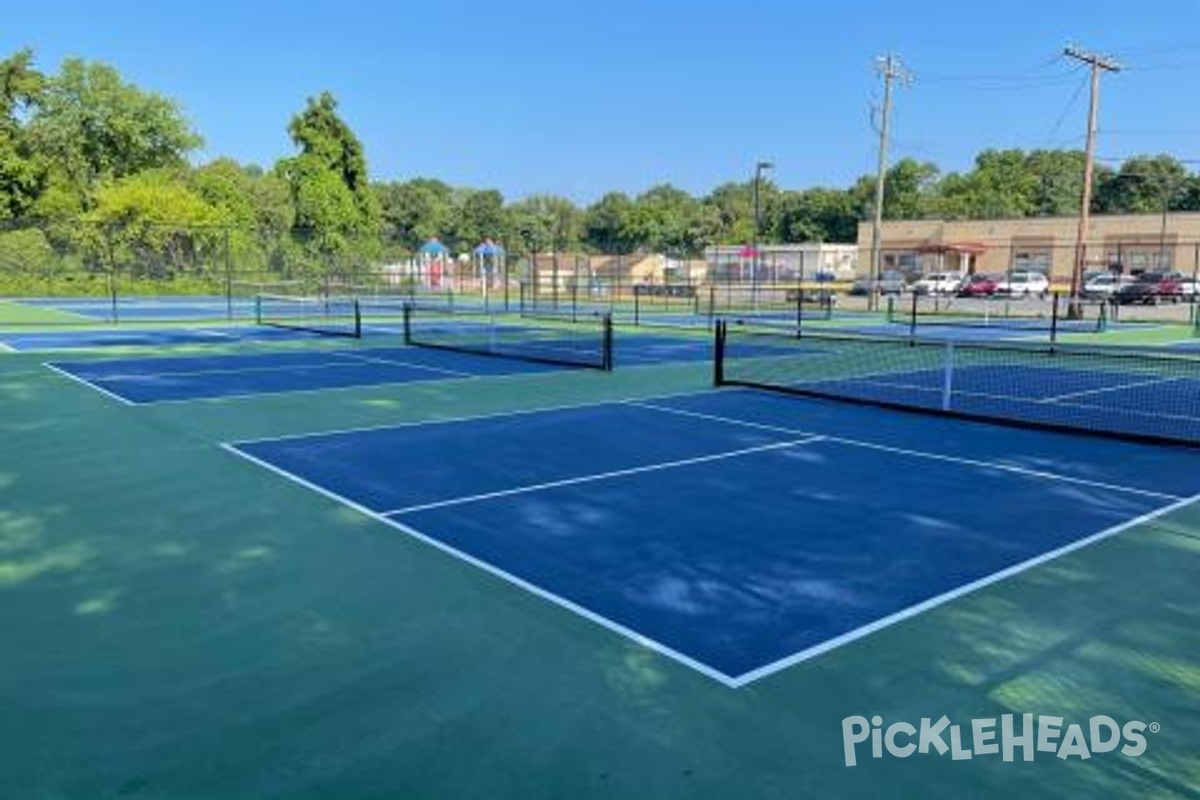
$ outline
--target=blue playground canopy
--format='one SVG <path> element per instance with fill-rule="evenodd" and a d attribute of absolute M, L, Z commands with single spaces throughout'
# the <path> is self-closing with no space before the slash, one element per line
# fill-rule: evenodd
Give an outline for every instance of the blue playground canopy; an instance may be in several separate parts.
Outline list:
<path fill-rule="evenodd" d="M 503 247 L 488 239 L 474 248 L 473 253 L 479 257 L 495 257 L 504 254 Z"/>
<path fill-rule="evenodd" d="M 449 249 L 436 238 L 432 238 L 424 243 L 419 249 L 420 253 L 426 255 L 444 256 L 449 254 Z"/>

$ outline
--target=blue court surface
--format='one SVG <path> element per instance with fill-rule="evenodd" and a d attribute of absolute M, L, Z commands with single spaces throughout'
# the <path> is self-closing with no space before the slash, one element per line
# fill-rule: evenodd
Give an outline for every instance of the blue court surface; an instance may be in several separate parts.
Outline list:
<path fill-rule="evenodd" d="M 62 330 L 31 332 L 0 332 L 0 344 L 16 351 L 26 351 L 131 346 L 163 346 L 228 343 L 238 341 L 313 339 L 317 334 L 297 330 L 257 326 L 237 326 L 239 327 L 170 328 L 148 329 Z"/>
<path fill-rule="evenodd" d="M 408 347 L 380 347 L 337 350 L 169 357 L 149 357 L 49 362 L 49 367 L 127 404 L 138 404 L 356 387 L 394 383 L 548 372 L 562 367 L 511 359 Z M 711 345 L 706 339 L 630 336 L 617 348 L 617 364 L 632 367 L 680 361 L 706 362 L 712 358 Z M 288 329 L 281 334 L 296 334 Z"/>
<path fill-rule="evenodd" d="M 346 388 L 387 384 L 543 372 L 559 368 L 536 363 L 406 347 L 156 358 L 136 358 L 70 362 L 51 362 L 47 366 L 125 403 L 138 404 Z"/>
<path fill-rule="evenodd" d="M 78 316 L 83 319 L 98 321 L 111 321 L 115 315 L 117 319 L 132 321 L 143 319 L 159 320 L 220 319 L 228 316 L 245 317 L 253 316 L 254 310 L 253 300 L 246 298 L 233 298 L 232 303 L 222 295 L 166 295 L 162 296 L 118 296 L 115 308 L 111 297 L 77 297 L 20 299 L 20 304 L 49 309 Z"/>
<path fill-rule="evenodd" d="M 1200 492 L 1200 453 L 868 410 L 859 407 L 739 390 L 236 443 L 229 450 L 346 504 L 732 686 L 742 685 L 997 580 L 1170 510 Z"/>

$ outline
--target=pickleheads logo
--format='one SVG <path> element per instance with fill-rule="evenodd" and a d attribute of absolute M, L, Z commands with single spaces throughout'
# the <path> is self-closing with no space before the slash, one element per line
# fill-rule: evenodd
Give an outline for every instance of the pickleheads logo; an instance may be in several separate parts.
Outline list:
<path fill-rule="evenodd" d="M 1020 749 L 1023 761 L 1035 761 L 1035 753 L 1051 753 L 1063 760 L 1075 757 L 1083 760 L 1119 749 L 1125 757 L 1141 756 L 1147 749 L 1146 732 L 1159 733 L 1159 724 L 1132 720 L 1121 724 L 1107 715 L 1092 716 L 1085 725 L 1073 724 L 1064 727 L 1064 717 L 1027 714 L 1020 715 L 1019 728 L 1012 713 L 998 718 L 971 719 L 966 725 L 954 724 L 944 714 L 940 719 L 922 718 L 917 726 L 904 721 L 892 722 L 885 727 L 882 717 L 849 716 L 841 721 L 846 767 L 856 766 L 859 757 L 858 746 L 870 740 L 871 758 L 882 759 L 885 751 L 896 758 L 905 758 L 917 753 L 924 755 L 934 752 L 940 757 L 950 753 L 951 760 L 969 760 L 976 756 L 1001 755 L 1003 761 L 1012 762 Z"/>

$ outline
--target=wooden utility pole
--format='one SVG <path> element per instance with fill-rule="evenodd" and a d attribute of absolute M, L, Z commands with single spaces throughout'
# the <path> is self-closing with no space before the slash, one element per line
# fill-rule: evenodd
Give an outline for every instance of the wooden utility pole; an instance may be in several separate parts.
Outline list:
<path fill-rule="evenodd" d="M 870 272 L 872 280 L 868 297 L 868 309 L 874 311 L 878 306 L 878 294 L 881 277 L 881 254 L 882 250 L 881 233 L 887 160 L 887 148 L 892 95 L 892 81 L 898 78 L 907 78 L 908 74 L 898 59 L 890 54 L 877 60 L 877 68 L 884 80 L 884 97 L 880 124 L 874 208 L 873 209 L 872 242 Z"/>
<path fill-rule="evenodd" d="M 1090 89 L 1090 100 L 1086 141 L 1085 169 L 1080 212 L 1075 249 L 1068 317 L 1078 319 L 1082 314 L 1081 300 L 1083 271 L 1086 261 L 1086 238 L 1088 226 L 1093 182 L 1095 135 L 1099 95 L 1099 80 L 1101 71 L 1117 72 L 1122 68 L 1116 62 L 1101 55 L 1082 50 L 1069 44 L 1063 51 L 1066 56 L 1089 65 L 1091 70 Z"/>

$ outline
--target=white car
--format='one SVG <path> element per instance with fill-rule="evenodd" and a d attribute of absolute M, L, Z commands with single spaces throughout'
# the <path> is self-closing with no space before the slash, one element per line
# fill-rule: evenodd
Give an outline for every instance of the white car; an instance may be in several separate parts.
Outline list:
<path fill-rule="evenodd" d="M 995 295 L 1005 297 L 1013 297 L 1044 296 L 1049 290 L 1049 282 L 1046 276 L 1039 272 L 1019 272 L 1011 273 L 997 284 Z"/>
<path fill-rule="evenodd" d="M 966 280 L 966 276 L 962 273 L 952 272 L 944 272 L 942 273 L 933 273 L 918 280 L 913 287 L 913 291 L 918 294 L 939 295 L 955 295 Z"/>
<path fill-rule="evenodd" d="M 1117 275 L 1110 273 L 1093 276 L 1083 286 L 1083 293 L 1085 297 L 1094 299 L 1103 300 L 1111 299 L 1118 290 L 1123 286 L 1133 282 L 1133 277 L 1125 275 Z"/>

